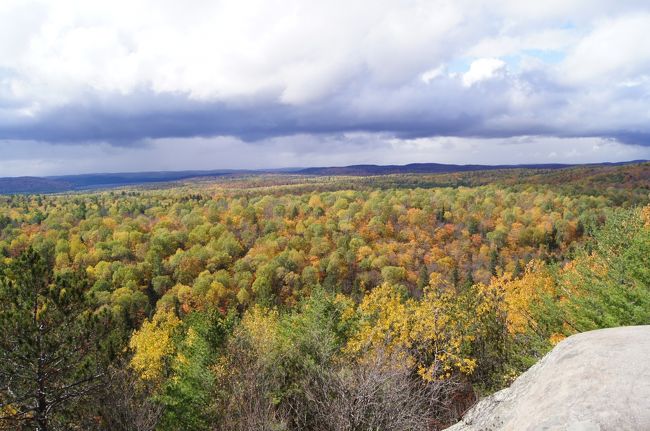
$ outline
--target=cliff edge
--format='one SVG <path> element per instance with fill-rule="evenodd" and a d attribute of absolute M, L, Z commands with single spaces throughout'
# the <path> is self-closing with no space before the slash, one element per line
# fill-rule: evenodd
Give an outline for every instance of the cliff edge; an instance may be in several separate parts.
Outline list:
<path fill-rule="evenodd" d="M 562 341 L 539 362 L 516 380 L 511 386 L 480 401 L 458 423 L 446 430 L 451 431 L 526 431 L 530 430 L 567 431 L 650 430 L 650 326 L 633 326 L 598 330 L 574 335 Z"/>

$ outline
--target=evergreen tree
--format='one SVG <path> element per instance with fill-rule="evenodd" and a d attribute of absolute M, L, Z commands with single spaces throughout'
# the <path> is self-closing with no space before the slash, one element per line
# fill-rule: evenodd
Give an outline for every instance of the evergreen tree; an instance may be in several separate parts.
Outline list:
<path fill-rule="evenodd" d="M 51 260 L 30 248 L 11 264 L 0 268 L 0 350 L 0 428 L 15 427 L 22 429 L 30 428 L 45 431 L 63 426 L 69 427 L 72 420 L 67 408 L 89 394 L 96 386 L 104 371 L 100 353 L 109 345 L 105 327 L 109 327 L 107 315 L 94 313 L 85 298 L 85 285 L 77 275 L 71 272 L 54 276 Z"/>

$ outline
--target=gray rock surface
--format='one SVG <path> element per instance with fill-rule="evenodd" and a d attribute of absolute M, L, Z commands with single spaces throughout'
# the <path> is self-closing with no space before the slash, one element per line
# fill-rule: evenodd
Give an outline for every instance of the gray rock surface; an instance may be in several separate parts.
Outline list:
<path fill-rule="evenodd" d="M 461 422 L 447 429 L 447 431 L 492 431 L 501 430 L 526 431 L 530 430 L 567 431 L 650 430 L 650 326 L 633 326 L 592 331 L 572 336 L 562 341 L 539 362 L 516 380 L 511 386 L 480 401 L 466 414 Z"/>

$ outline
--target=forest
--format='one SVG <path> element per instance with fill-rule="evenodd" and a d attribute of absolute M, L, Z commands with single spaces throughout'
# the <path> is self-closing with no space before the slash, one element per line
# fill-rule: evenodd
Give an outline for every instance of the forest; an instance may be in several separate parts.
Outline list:
<path fill-rule="evenodd" d="M 5 430 L 387 430 L 441 430 L 454 423 L 477 399 L 505 387 L 565 337 L 578 332 L 619 325 L 650 324 L 650 163 L 628 165 L 376 176 L 239 175 L 70 193 L 0 195 L 0 429 Z"/>

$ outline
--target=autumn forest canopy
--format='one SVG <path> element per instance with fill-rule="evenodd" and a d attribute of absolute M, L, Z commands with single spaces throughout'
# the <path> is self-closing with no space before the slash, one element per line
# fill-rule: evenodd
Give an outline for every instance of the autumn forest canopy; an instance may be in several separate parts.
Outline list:
<path fill-rule="evenodd" d="M 0 429 L 149 430 L 441 430 L 458 420 L 477 398 L 504 388 L 566 336 L 593 329 L 650 322 L 650 163 L 628 165 L 479 171 L 442 174 L 396 174 L 377 177 L 245 174 L 187 179 L 172 183 L 71 193 L 0 195 Z"/>

